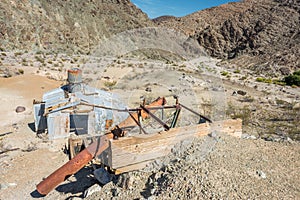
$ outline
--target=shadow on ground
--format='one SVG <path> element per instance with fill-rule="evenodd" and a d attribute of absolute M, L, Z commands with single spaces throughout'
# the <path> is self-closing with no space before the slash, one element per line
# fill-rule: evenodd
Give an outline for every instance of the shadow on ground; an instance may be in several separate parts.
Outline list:
<path fill-rule="evenodd" d="M 65 181 L 64 183 L 59 185 L 55 190 L 60 193 L 73 195 L 77 197 L 81 196 L 82 198 L 83 196 L 84 191 L 96 183 L 97 183 L 97 180 L 92 176 L 93 172 L 93 168 L 90 166 L 88 167 L 82 168 L 81 170 L 74 175 L 72 176 L 74 176 L 76 180 L 74 181 L 70 178 Z M 45 196 L 40 194 L 38 194 L 40 193 L 36 190 L 31 193 L 31 197 L 36 198 L 42 198 Z"/>

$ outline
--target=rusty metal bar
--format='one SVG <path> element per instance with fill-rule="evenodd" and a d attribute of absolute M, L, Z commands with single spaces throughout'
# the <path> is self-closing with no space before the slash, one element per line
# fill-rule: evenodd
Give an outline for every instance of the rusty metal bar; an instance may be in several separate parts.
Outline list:
<path fill-rule="evenodd" d="M 110 110 L 121 112 L 127 112 L 127 110 L 125 109 L 119 109 L 110 107 L 102 106 L 103 105 L 90 104 L 82 102 L 81 101 L 80 105 L 90 106 L 93 107 L 105 109 Z"/>
<path fill-rule="evenodd" d="M 92 160 L 95 156 L 100 154 L 104 151 L 109 147 L 109 141 L 113 136 L 113 134 L 108 134 L 101 137 L 97 141 L 93 143 L 74 157 L 73 159 L 69 161 L 50 175 L 45 179 L 37 185 L 37 190 L 40 194 L 45 195 L 46 195 L 58 185 L 69 177 L 77 172 Z"/>
<path fill-rule="evenodd" d="M 175 128 L 176 124 L 178 120 L 178 119 L 181 109 L 180 105 L 177 105 L 176 110 L 174 114 L 174 116 L 170 126 L 170 128 Z"/>
<path fill-rule="evenodd" d="M 176 107 L 176 105 L 171 105 L 173 106 L 163 106 L 149 107 L 146 109 L 152 110 L 165 109 L 177 108 Z"/>
<path fill-rule="evenodd" d="M 140 108 L 124 109 L 120 109 L 109 107 L 104 106 L 100 105 L 90 104 L 82 102 L 81 101 L 80 105 L 90 106 L 93 107 L 105 109 L 121 112 L 136 112 L 140 110 L 142 109 Z M 147 107 L 147 109 L 152 110 L 165 109 L 176 108 L 176 105 L 172 105 L 174 106 L 153 106 L 153 107 L 151 106 Z"/>
<path fill-rule="evenodd" d="M 130 116 L 140 128 L 144 134 L 148 134 L 141 125 L 139 121 L 129 112 L 128 112 Z"/>
<path fill-rule="evenodd" d="M 206 120 L 211 123 L 213 123 L 211 122 L 213 121 L 208 118 L 204 116 L 189 108 L 180 103 L 179 104 L 179 105 L 191 112 L 196 115 Z"/>
<path fill-rule="evenodd" d="M 169 130 L 170 128 L 170 127 L 156 116 L 149 111 L 150 110 L 146 108 L 142 105 L 139 106 L 143 109 L 141 110 L 143 110 L 158 122 L 166 129 L 164 130 Z"/>

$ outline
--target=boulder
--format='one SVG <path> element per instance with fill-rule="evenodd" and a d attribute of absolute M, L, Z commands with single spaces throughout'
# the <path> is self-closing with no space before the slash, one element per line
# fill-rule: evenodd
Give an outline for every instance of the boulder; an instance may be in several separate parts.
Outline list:
<path fill-rule="evenodd" d="M 97 169 L 93 172 L 95 177 L 100 183 L 104 185 L 108 183 L 112 180 L 112 176 L 103 168 L 98 168 L 100 169 Z"/>
<path fill-rule="evenodd" d="M 94 185 L 84 191 L 83 196 L 85 198 L 89 197 L 91 195 L 96 192 L 100 192 L 101 190 L 101 186 L 97 185 L 99 184 L 94 184 Z"/>
<path fill-rule="evenodd" d="M 238 89 L 237 94 L 244 96 L 248 93 L 247 92 L 240 90 L 239 91 Z"/>
<path fill-rule="evenodd" d="M 27 109 L 25 107 L 21 106 L 17 106 L 15 110 L 17 113 L 23 112 Z"/>

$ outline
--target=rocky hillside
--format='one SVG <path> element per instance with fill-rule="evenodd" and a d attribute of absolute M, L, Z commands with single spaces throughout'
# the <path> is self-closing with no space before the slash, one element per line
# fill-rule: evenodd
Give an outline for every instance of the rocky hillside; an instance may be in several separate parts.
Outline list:
<path fill-rule="evenodd" d="M 132 4 L 129 0 L 93 0 L 89 1 L 71 0 L 62 1 L 56 0 L 1 0 L 0 9 L 0 45 L 1 49 L 6 51 L 16 49 L 39 50 L 67 50 L 78 53 L 88 53 L 98 41 L 102 38 L 108 37 L 114 34 L 130 29 L 148 26 L 153 24 L 143 12 Z"/>
<path fill-rule="evenodd" d="M 275 75 L 274 71 L 283 74 L 287 74 L 291 71 L 300 67 L 300 22 L 300 5 L 298 0 L 260 0 L 256 1 L 250 0 L 245 0 L 240 2 L 226 4 L 194 13 L 190 15 L 180 18 L 165 16 L 153 20 L 157 25 L 172 28 L 181 31 L 190 36 L 197 39 L 200 44 L 205 47 L 210 55 L 220 58 L 230 59 L 230 63 L 235 63 L 239 67 L 245 67 L 250 68 L 258 72 L 268 72 Z"/>
<path fill-rule="evenodd" d="M 151 21 L 144 13 L 128 0 L 94 0 L 90 1 L 70 0 L 63 1 L 53 0 L 2 0 L 0 6 L 0 50 L 7 51 L 19 49 L 30 50 L 49 50 L 80 53 L 90 53 L 101 39 L 110 37 L 114 34 L 135 28 L 156 26 L 178 30 L 195 39 L 207 50 L 208 54 L 227 60 L 221 64 L 225 65 L 229 62 L 229 66 L 247 68 L 257 72 L 272 75 L 286 75 L 300 67 L 300 22 L 300 5 L 298 0 L 248 0 L 227 4 L 197 12 L 187 16 L 179 18 L 168 16 L 160 17 Z"/>

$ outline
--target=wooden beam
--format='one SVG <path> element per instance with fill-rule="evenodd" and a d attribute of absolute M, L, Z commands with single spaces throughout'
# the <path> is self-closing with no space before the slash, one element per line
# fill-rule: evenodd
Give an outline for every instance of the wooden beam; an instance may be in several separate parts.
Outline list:
<path fill-rule="evenodd" d="M 239 119 L 235 120 L 228 120 L 220 121 L 209 124 L 209 123 L 200 124 L 192 126 L 182 127 L 171 129 L 168 131 L 163 131 L 159 133 L 148 135 L 140 135 L 136 136 L 119 138 L 118 140 L 110 140 L 110 155 L 108 156 L 110 159 L 109 163 L 111 168 L 122 172 L 135 170 L 140 169 L 145 167 L 145 163 L 148 163 L 158 158 L 163 157 L 169 154 L 174 146 L 182 141 L 206 135 L 214 131 L 225 133 L 236 137 L 240 137 L 242 133 L 242 120 Z"/>
<path fill-rule="evenodd" d="M 148 160 L 150 161 L 147 161 L 131 165 L 130 165 L 116 169 L 114 173 L 117 175 L 120 174 L 127 172 L 136 170 L 145 168 L 146 166 L 152 162 L 152 160 Z"/>

